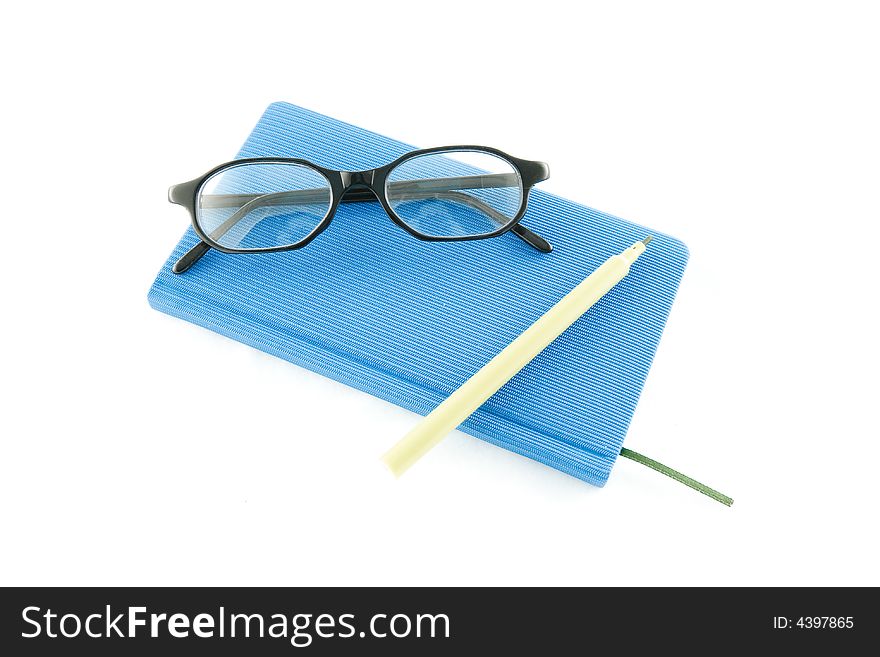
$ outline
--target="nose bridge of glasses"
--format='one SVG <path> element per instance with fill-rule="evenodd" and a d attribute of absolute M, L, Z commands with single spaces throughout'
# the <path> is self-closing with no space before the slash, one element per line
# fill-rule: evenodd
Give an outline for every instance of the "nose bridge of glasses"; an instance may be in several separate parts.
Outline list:
<path fill-rule="evenodd" d="M 373 187 L 376 170 L 366 170 L 353 172 L 345 171 L 340 172 L 343 188 L 341 201 L 344 203 L 354 202 L 377 201 L 379 200 L 378 192 Z"/>
<path fill-rule="evenodd" d="M 340 172 L 344 191 L 354 187 L 367 187 L 372 188 L 375 179 L 376 169 L 370 169 L 372 170 L 356 171 L 353 172 L 345 171 Z"/>

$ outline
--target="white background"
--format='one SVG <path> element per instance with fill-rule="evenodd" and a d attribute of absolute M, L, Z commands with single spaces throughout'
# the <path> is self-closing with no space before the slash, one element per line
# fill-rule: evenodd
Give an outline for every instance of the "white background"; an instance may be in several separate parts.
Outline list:
<path fill-rule="evenodd" d="M 878 277 L 875 261 L 880 231 L 879 22 L 869 3 L 606 3 L 544 2 L 521 3 L 151 2 L 138 11 L 123 3 L 6 3 L 2 10 L 2 89 L 2 443 L 0 584 L 496 585 L 741 584 L 880 584 L 877 529 Z M 552 177 L 542 188 L 682 238 L 693 254 L 626 443 L 735 497 L 730 510 L 633 462 L 619 460 L 605 489 L 597 488 L 456 432 L 399 482 L 384 472 L 377 457 L 417 420 L 408 412 L 149 308 L 145 293 L 187 225 L 187 212 L 166 202 L 166 188 L 233 157 L 267 104 L 286 100 L 419 146 L 478 142 L 552 164 Z M 220 389 L 239 393 L 236 406 L 207 415 Z"/>

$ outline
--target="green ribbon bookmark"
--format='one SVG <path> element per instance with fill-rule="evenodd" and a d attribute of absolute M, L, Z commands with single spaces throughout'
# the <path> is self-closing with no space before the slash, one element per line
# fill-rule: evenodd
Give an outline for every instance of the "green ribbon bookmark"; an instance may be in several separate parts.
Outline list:
<path fill-rule="evenodd" d="M 734 503 L 732 498 L 701 483 L 675 470 L 637 452 L 626 448 L 621 448 L 620 455 L 646 466 L 671 478 L 717 501 L 729 507 Z"/>

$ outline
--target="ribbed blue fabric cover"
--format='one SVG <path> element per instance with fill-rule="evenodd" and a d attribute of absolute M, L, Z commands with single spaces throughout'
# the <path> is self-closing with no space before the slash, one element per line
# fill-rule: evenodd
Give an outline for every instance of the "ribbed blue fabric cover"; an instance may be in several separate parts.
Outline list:
<path fill-rule="evenodd" d="M 461 243 L 431 243 L 417 240 L 392 223 L 378 203 L 343 204 L 329 228 L 303 250 L 272 254 L 226 255 L 212 251 L 182 276 L 171 274 L 171 265 L 198 240 L 189 228 L 152 285 L 148 299 L 154 308 L 197 324 L 421 414 L 426 414 L 606 259 L 649 234 L 655 238 L 630 275 L 459 427 L 465 432 L 558 469 L 595 485 L 605 484 L 622 444 L 689 255 L 685 246 L 676 239 L 535 189 L 523 223 L 554 244 L 551 255 L 536 251 L 512 235 Z M 414 148 L 374 133 L 286 103 L 275 103 L 266 110 L 238 157 L 277 156 L 305 158 L 333 169 L 360 170 L 383 164 Z M 513 153 L 538 160 L 541 153 Z"/>

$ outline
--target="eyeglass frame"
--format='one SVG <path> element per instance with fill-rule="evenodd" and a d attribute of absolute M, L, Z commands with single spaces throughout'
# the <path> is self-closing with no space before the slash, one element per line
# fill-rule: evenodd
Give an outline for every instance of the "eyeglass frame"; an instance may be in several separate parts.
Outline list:
<path fill-rule="evenodd" d="M 391 162 L 377 168 L 360 171 L 345 171 L 329 169 L 300 158 L 267 157 L 243 158 L 220 164 L 198 178 L 172 186 L 168 190 L 168 201 L 184 207 L 190 212 L 192 226 L 200 241 L 178 260 L 172 268 L 173 273 L 180 274 L 188 270 L 212 248 L 227 254 L 249 254 L 289 251 L 305 247 L 331 224 L 340 203 L 379 201 L 393 223 L 418 239 L 431 242 L 468 241 L 496 237 L 511 232 L 541 253 L 551 253 L 551 243 L 519 223 L 527 211 L 529 193 L 534 185 L 549 178 L 549 164 L 518 158 L 491 147 L 471 145 L 459 145 L 414 150 L 404 154 Z M 466 151 L 491 154 L 509 163 L 517 174 L 521 183 L 522 195 L 518 212 L 496 231 L 476 235 L 454 236 L 434 236 L 421 233 L 409 225 L 393 210 L 387 197 L 387 177 L 390 172 L 408 160 L 424 155 L 457 151 Z M 214 176 L 228 169 L 253 164 L 292 164 L 311 168 L 321 174 L 329 183 L 331 199 L 326 215 L 301 241 L 288 245 L 243 249 L 230 248 L 222 245 L 205 233 L 199 224 L 197 210 L 200 192 L 205 183 Z M 477 174 L 478 179 L 493 175 L 504 176 L 509 174 Z M 451 177 L 425 180 L 458 180 L 464 177 Z M 248 194 L 259 199 L 272 194 Z M 472 201 L 480 199 L 461 193 Z M 408 183 L 420 183 L 419 179 L 412 181 L 398 181 Z"/>

